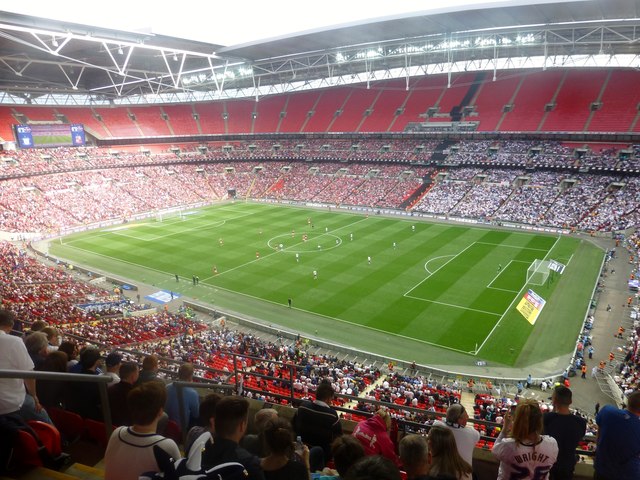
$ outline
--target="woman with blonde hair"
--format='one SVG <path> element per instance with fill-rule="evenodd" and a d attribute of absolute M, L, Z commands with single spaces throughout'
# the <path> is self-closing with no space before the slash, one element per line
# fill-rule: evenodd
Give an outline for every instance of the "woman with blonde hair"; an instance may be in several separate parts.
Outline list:
<path fill-rule="evenodd" d="M 428 448 L 430 460 L 429 477 L 434 479 L 443 478 L 461 480 L 471 480 L 472 476 L 472 467 L 460 455 L 457 448 L 453 432 L 447 428 L 438 426 L 433 426 L 430 430 L 428 436 Z"/>
<path fill-rule="evenodd" d="M 508 412 L 504 419 L 503 427 L 491 451 L 500 462 L 498 480 L 508 479 L 516 476 L 520 479 L 525 479 L 547 480 L 549 471 L 557 459 L 558 451 L 558 446 L 555 438 L 545 435 L 541 435 L 543 428 L 543 416 L 537 401 L 531 399 L 520 401 L 515 410 L 515 414 Z"/>

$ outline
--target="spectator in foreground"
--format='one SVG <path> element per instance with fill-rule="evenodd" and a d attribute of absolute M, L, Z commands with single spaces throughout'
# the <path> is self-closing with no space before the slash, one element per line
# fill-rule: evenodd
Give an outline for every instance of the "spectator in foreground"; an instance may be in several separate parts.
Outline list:
<path fill-rule="evenodd" d="M 121 367 L 122 359 L 122 355 L 116 352 L 112 352 L 107 355 L 105 362 L 105 366 L 106 370 L 103 375 L 112 377 L 112 381 L 107 385 L 113 385 L 117 383 L 121 380 L 119 373 Z"/>
<path fill-rule="evenodd" d="M 258 458 L 239 446 L 240 440 L 246 431 L 248 420 L 249 401 L 244 398 L 236 396 L 229 396 L 221 399 L 216 407 L 215 414 L 215 431 L 213 443 L 208 443 L 202 455 L 202 466 L 207 469 L 227 462 L 240 462 L 248 472 L 248 480 L 264 480 L 264 475 Z"/>
<path fill-rule="evenodd" d="M 391 427 L 391 419 L 390 415 L 386 410 L 380 409 L 372 416 L 358 423 L 353 432 L 353 436 L 360 441 L 365 451 L 365 455 L 382 455 L 395 463 L 398 467 L 399 460 L 395 452 L 394 445 L 389 435 L 389 430 Z"/>
<path fill-rule="evenodd" d="M 48 342 L 46 334 L 39 332 L 35 332 L 24 338 L 24 342 L 28 352 L 34 364 L 34 370 L 40 370 L 46 359 L 48 353 Z"/>
<path fill-rule="evenodd" d="M 553 412 L 546 412 L 543 416 L 543 433 L 556 439 L 559 450 L 557 460 L 550 472 L 550 480 L 572 480 L 577 457 L 576 452 L 579 442 L 583 439 L 586 432 L 586 420 L 576 415 L 572 414 L 569 408 L 572 402 L 572 391 L 560 384 L 553 390 L 552 397 Z"/>
<path fill-rule="evenodd" d="M 174 421 L 182 428 L 188 430 L 197 423 L 199 415 L 199 396 L 195 388 L 183 387 L 179 390 L 173 382 L 167 385 L 167 398 L 165 410 L 170 420 Z M 178 372 L 178 381 L 185 382 L 193 382 L 194 368 L 192 363 L 184 363 L 180 365 Z M 181 419 L 180 415 L 178 397 L 178 391 L 181 391 L 184 411 Z"/>
<path fill-rule="evenodd" d="M 45 380 L 41 379 L 37 381 L 37 388 L 39 395 L 41 404 L 45 407 L 62 407 L 67 383 L 61 380 Z M 66 353 L 59 351 L 53 351 L 48 354 L 38 370 L 42 371 L 60 373 L 67 373 L 67 367 L 68 359 Z"/>
<path fill-rule="evenodd" d="M 344 480 L 401 480 L 401 476 L 399 470 L 392 461 L 379 455 L 373 456 L 366 456 L 353 464 L 344 477 Z"/>
<path fill-rule="evenodd" d="M 255 434 L 248 434 L 244 436 L 241 442 L 241 446 L 253 454 L 259 457 L 265 457 L 268 453 L 265 447 L 264 438 L 264 428 L 269 421 L 278 417 L 278 411 L 272 408 L 262 408 L 255 413 L 254 418 L 254 429 L 258 432 Z"/>
<path fill-rule="evenodd" d="M 342 434 L 342 429 L 338 415 L 335 409 L 330 406 L 331 402 L 334 397 L 334 391 L 330 382 L 323 380 L 319 384 L 316 391 L 316 399 L 312 402 L 307 400 L 302 402 L 292 420 L 296 433 L 301 436 L 304 443 L 311 447 L 317 446 L 322 448 L 325 458 L 316 460 L 312 456 L 311 465 L 312 471 L 322 470 L 327 462 L 331 457 L 331 443 L 333 439 Z"/>
<path fill-rule="evenodd" d="M 361 443 L 354 436 L 345 434 L 338 437 L 332 442 L 331 449 L 335 470 L 330 469 L 325 467 L 322 472 L 312 473 L 312 480 L 336 480 L 344 477 L 351 466 L 357 461 L 366 456 Z"/>
<path fill-rule="evenodd" d="M 42 409 L 36 394 L 36 379 L 0 379 L 0 472 L 6 467 L 11 455 L 13 441 L 18 435 L 16 426 L 25 425 L 19 411 L 23 406 L 27 392 L 30 393 L 35 402 L 37 411 Z M 15 315 L 7 310 L 0 309 L 0 369 L 6 369 L 28 371 L 33 370 L 34 366 L 22 339 L 10 334 L 16 320 Z"/>
<path fill-rule="evenodd" d="M 459 454 L 468 464 L 472 466 L 474 448 L 480 438 L 480 433 L 472 427 L 467 427 L 469 416 L 464 406 L 458 403 L 454 403 L 448 407 L 446 414 L 445 421 L 438 420 L 434 421 L 433 425 L 449 429 L 452 431 Z"/>
<path fill-rule="evenodd" d="M 102 413 L 99 386 L 93 382 L 69 382 L 65 399 L 67 409 L 79 414 L 81 417 L 102 421 Z M 76 367 L 80 367 L 80 373 L 87 375 L 100 375 L 99 365 L 103 361 L 100 352 L 96 347 L 88 347 L 83 349 L 80 355 L 80 360 Z"/>
<path fill-rule="evenodd" d="M 58 348 L 58 350 L 66 353 L 68 358 L 67 367 L 67 371 L 70 371 L 78 362 L 78 358 L 79 352 L 78 347 L 76 343 L 71 341 L 63 341 Z"/>
<path fill-rule="evenodd" d="M 159 367 L 159 363 L 157 355 L 149 355 L 144 358 L 142 364 L 142 369 L 139 376 L 137 383 L 138 385 L 148 381 L 162 380 L 158 376 Z"/>
<path fill-rule="evenodd" d="M 194 442 L 204 433 L 209 431 L 213 437 L 215 430 L 215 410 L 218 403 L 222 397 L 216 393 L 209 393 L 201 401 L 199 407 L 199 416 L 198 425 L 193 427 L 188 431 L 185 443 L 185 452 L 189 452 Z"/>
<path fill-rule="evenodd" d="M 471 480 L 472 476 L 472 466 L 462 458 L 457 449 L 455 438 L 451 429 L 434 425 L 430 430 L 428 436 L 428 448 L 431 458 L 429 473 L 429 477 L 434 478 L 440 478 L 444 479 L 449 478 L 457 480 Z"/>
<path fill-rule="evenodd" d="M 120 381 L 115 384 L 108 384 L 108 396 L 111 413 L 112 423 L 119 426 L 132 424 L 132 419 L 127 400 L 128 394 L 133 390 L 139 375 L 139 368 L 137 363 L 133 362 L 126 362 L 120 366 Z"/>
<path fill-rule="evenodd" d="M 407 480 L 426 480 L 429 469 L 428 444 L 426 439 L 423 435 L 411 434 L 402 438 L 399 444 L 399 454 L 403 467 L 407 474 Z"/>
<path fill-rule="evenodd" d="M 556 440 L 552 437 L 541 434 L 543 428 L 541 411 L 537 401 L 530 399 L 519 401 L 513 416 L 509 411 L 505 417 L 503 427 L 493 446 L 492 453 L 500 462 L 497 480 L 507 480 L 518 474 L 524 478 L 534 478 L 534 474 L 543 479 L 556 461 L 558 453 L 558 446 Z"/>
<path fill-rule="evenodd" d="M 264 427 L 264 439 L 268 454 L 266 457 L 261 459 L 261 465 L 266 480 L 309 480 L 309 449 L 305 444 L 299 453 L 294 456 L 294 435 L 291 425 L 287 420 L 277 417 L 267 421 Z"/>
<path fill-rule="evenodd" d="M 41 330 L 47 337 L 48 341 L 48 352 L 52 352 L 57 350 L 61 342 L 60 332 L 56 327 L 48 326 Z"/>
<path fill-rule="evenodd" d="M 111 435 L 104 457 L 105 467 L 105 480 L 138 480 L 140 474 L 151 471 L 159 471 L 153 450 L 154 444 L 161 448 L 174 459 L 179 459 L 181 455 L 176 443 L 172 440 L 156 434 L 158 420 L 164 413 L 163 409 L 166 399 L 166 392 L 163 382 L 147 382 L 132 389 L 128 396 L 128 404 L 131 414 L 133 425 L 118 427 Z"/>
<path fill-rule="evenodd" d="M 621 409 L 608 405 L 601 408 L 595 420 L 599 427 L 597 440 L 596 455 L 594 464 L 595 472 L 594 479 L 599 480 L 637 480 L 640 476 L 640 391 L 636 391 L 627 396 L 627 408 Z"/>

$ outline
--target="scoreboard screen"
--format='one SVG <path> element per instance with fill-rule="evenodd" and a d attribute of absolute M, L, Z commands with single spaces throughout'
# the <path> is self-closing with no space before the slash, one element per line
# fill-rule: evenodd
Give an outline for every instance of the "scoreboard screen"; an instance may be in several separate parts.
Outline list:
<path fill-rule="evenodd" d="M 20 148 L 39 148 L 65 146 L 69 147 L 85 145 L 85 134 L 83 124 L 22 124 L 13 126 L 17 143 Z"/>

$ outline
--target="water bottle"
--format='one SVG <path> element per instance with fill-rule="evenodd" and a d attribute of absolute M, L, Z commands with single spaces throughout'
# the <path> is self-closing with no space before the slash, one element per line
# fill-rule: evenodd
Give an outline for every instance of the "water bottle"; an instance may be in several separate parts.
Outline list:
<path fill-rule="evenodd" d="M 295 448 L 295 452 L 298 456 L 302 457 L 304 450 L 304 445 L 302 441 L 301 436 L 297 436 L 296 441 Z"/>

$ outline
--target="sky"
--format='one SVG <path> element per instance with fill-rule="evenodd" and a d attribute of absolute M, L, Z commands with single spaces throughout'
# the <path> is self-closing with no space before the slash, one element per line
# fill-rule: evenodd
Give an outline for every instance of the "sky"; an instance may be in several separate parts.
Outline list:
<path fill-rule="evenodd" d="M 468 8 L 479 5 L 493 6 L 510 4 L 559 2 L 564 0 L 368 0 L 322 0 L 315 2 L 300 0 L 191 0 L 174 4 L 157 0 L 110 0 L 104 3 L 95 1 L 81 2 L 74 0 L 34 0 L 23 2 L 0 0 L 0 10 L 71 22 L 117 29 L 148 32 L 228 46 L 284 36 L 292 33 L 317 29 L 322 27 L 352 23 L 367 19 L 401 15 L 409 13 Z"/>

